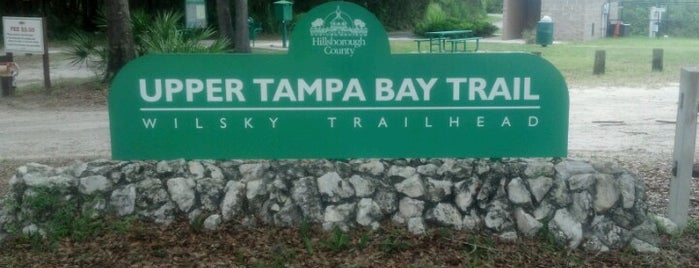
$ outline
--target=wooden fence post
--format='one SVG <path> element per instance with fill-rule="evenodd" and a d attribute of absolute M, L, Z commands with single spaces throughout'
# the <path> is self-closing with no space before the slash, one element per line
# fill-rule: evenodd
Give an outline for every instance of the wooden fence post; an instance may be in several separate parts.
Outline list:
<path fill-rule="evenodd" d="M 699 88 L 699 68 L 683 68 L 681 72 L 680 85 L 680 90 L 677 115 L 675 139 L 673 154 L 673 163 L 675 172 L 670 182 L 670 194 L 668 214 L 669 218 L 681 228 L 687 226 L 690 197 L 690 181 L 692 177 L 692 172 L 694 159 L 697 121 L 697 113 L 699 110 L 697 99 Z"/>
<path fill-rule="evenodd" d="M 663 70 L 663 60 L 664 50 L 662 49 L 653 49 L 652 60 L 652 71 L 658 71 L 662 72 Z"/>
<path fill-rule="evenodd" d="M 597 50 L 595 53 L 595 60 L 593 70 L 593 74 L 596 75 L 601 75 L 605 73 L 606 52 L 607 51 L 601 50 Z"/>

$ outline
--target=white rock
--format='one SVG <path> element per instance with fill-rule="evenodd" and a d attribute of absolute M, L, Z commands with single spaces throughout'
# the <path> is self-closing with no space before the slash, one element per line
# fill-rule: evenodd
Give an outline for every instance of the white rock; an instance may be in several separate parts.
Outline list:
<path fill-rule="evenodd" d="M 638 252 L 643 253 L 659 253 L 660 249 L 659 248 L 644 241 L 635 238 L 631 240 L 629 244 L 632 248 Z"/>
<path fill-rule="evenodd" d="M 575 249 L 581 244 L 583 237 L 582 225 L 578 222 L 570 215 L 566 209 L 558 209 L 555 214 L 554 217 L 549 224 L 549 228 L 558 241 L 563 243 L 567 243 L 568 249 Z"/>
<path fill-rule="evenodd" d="M 557 164 L 556 164 L 554 168 L 557 173 L 557 177 L 562 179 L 566 179 L 573 175 L 593 173 L 596 172 L 592 165 L 587 162 L 567 159 Z"/>
<path fill-rule="evenodd" d="M 414 167 L 406 166 L 408 167 L 398 166 L 391 166 L 387 174 L 388 177 L 395 176 L 406 178 L 408 178 L 412 177 L 416 174 L 416 170 Z"/>
<path fill-rule="evenodd" d="M 415 217 L 407 220 L 408 231 L 413 234 L 416 235 L 426 234 L 426 229 L 424 221 L 422 217 Z"/>
<path fill-rule="evenodd" d="M 446 203 L 439 203 L 439 204 L 427 212 L 427 219 L 435 222 L 440 225 L 452 227 L 458 230 L 462 229 L 463 222 L 462 221 L 462 217 L 457 208 L 450 204 Z"/>
<path fill-rule="evenodd" d="M 629 174 L 624 174 L 620 176 L 618 181 L 621 194 L 622 198 L 622 205 L 624 209 L 628 209 L 632 208 L 635 202 L 635 179 Z"/>
<path fill-rule="evenodd" d="M 247 182 L 246 187 L 246 199 L 251 200 L 259 196 L 264 196 L 267 192 L 266 186 L 263 180 L 259 179 L 255 180 L 251 180 Z"/>
<path fill-rule="evenodd" d="M 440 202 L 446 197 L 452 194 L 452 188 L 453 182 L 446 180 L 435 180 L 429 177 L 425 186 L 426 195 L 428 200 L 434 202 Z"/>
<path fill-rule="evenodd" d="M 166 181 L 167 188 L 171 198 L 177 205 L 180 210 L 185 213 L 189 212 L 194 204 L 196 195 L 195 194 L 195 190 L 196 184 L 193 178 L 179 178 L 173 178 Z"/>
<path fill-rule="evenodd" d="M 23 176 L 24 184 L 30 187 L 38 187 L 61 188 L 67 188 L 75 186 L 79 183 L 74 177 L 65 175 L 49 176 L 43 176 L 39 174 L 30 173 Z"/>
<path fill-rule="evenodd" d="M 223 199 L 221 203 L 221 213 L 223 221 L 229 221 L 237 216 L 242 211 L 242 207 L 244 202 L 246 190 L 245 188 L 245 184 L 237 181 L 229 181 L 226 185 L 225 190 L 225 194 Z"/>
<path fill-rule="evenodd" d="M 605 212 L 614 206 L 619 198 L 620 193 L 614 179 L 611 175 L 603 175 L 597 176 L 596 193 L 594 203 L 594 208 L 597 213 L 603 213 Z"/>
<path fill-rule="evenodd" d="M 576 175 L 573 175 L 567 179 L 569 189 L 572 191 L 585 190 L 591 187 L 596 181 L 596 176 L 593 174 L 580 174 Z"/>
<path fill-rule="evenodd" d="M 261 163 L 255 163 L 243 164 L 239 166 L 239 171 L 244 181 L 249 181 L 253 180 L 262 179 L 265 173 L 270 167 L 269 163 L 265 162 Z M 224 218 L 225 220 L 225 215 Z"/>
<path fill-rule="evenodd" d="M 581 192 L 572 193 L 572 203 L 569 207 L 569 212 L 574 219 L 578 222 L 585 222 L 593 214 L 592 203 L 592 196 L 586 191 Z"/>
<path fill-rule="evenodd" d="M 425 188 L 423 183 L 419 175 L 415 174 L 410 177 L 395 185 L 395 189 L 399 192 L 404 194 L 412 198 L 417 198 L 422 197 L 425 193 Z"/>
<path fill-rule="evenodd" d="M 541 223 L 532 216 L 524 211 L 522 208 L 516 208 L 514 213 L 514 217 L 516 222 L 517 228 L 521 233 L 528 237 L 534 237 L 537 233 L 544 225 Z"/>
<path fill-rule="evenodd" d="M 373 176 L 378 176 L 384 173 L 385 169 L 384 165 L 381 161 L 377 160 L 371 160 L 371 161 L 359 165 L 358 167 L 358 171 L 367 173 Z"/>
<path fill-rule="evenodd" d="M 378 204 L 369 198 L 363 198 L 358 202 L 356 220 L 360 225 L 365 226 L 369 226 L 376 222 L 382 215 L 381 210 Z"/>
<path fill-rule="evenodd" d="M 524 174 L 527 178 L 546 177 L 550 177 L 554 176 L 555 172 L 553 163 L 546 161 L 528 161 Z"/>
<path fill-rule="evenodd" d="M 112 184 L 110 180 L 103 176 L 98 175 L 96 176 L 91 176 L 80 178 L 79 189 L 80 193 L 87 195 L 90 195 L 97 192 L 107 192 L 111 190 Z"/>
<path fill-rule="evenodd" d="M 136 187 L 132 184 L 130 184 L 116 189 L 111 193 L 110 204 L 116 210 L 117 215 L 121 216 L 130 215 L 134 213 L 136 200 Z"/>
<path fill-rule="evenodd" d="M 508 199 L 513 203 L 519 205 L 526 205 L 531 203 L 531 195 L 524 184 L 521 178 L 518 177 L 511 180 L 507 187 Z"/>
<path fill-rule="evenodd" d="M 656 223 L 661 231 L 666 234 L 673 235 L 671 234 L 676 234 L 679 230 L 678 225 L 676 224 L 671 220 L 667 218 L 657 215 L 651 215 L 651 217 Z"/>
<path fill-rule="evenodd" d="M 221 215 L 216 214 L 212 215 L 211 215 L 204 220 L 203 226 L 205 230 L 213 231 L 218 230 L 219 227 L 222 222 L 222 218 Z"/>
<path fill-rule="evenodd" d="M 343 223 L 347 222 L 350 216 L 355 209 L 356 205 L 355 203 L 346 203 L 348 204 L 332 205 L 325 207 L 324 220 L 325 223 Z"/>
<path fill-rule="evenodd" d="M 349 183 L 353 186 L 355 193 L 356 196 L 361 198 L 362 197 L 367 197 L 371 196 L 374 192 L 376 187 L 372 181 L 365 179 L 358 175 L 353 175 L 353 176 L 349 178 Z"/>
<path fill-rule="evenodd" d="M 293 181 L 293 186 L 291 192 L 291 197 L 301 210 L 303 214 L 303 216 L 314 222 L 320 222 L 323 218 L 323 209 L 321 205 L 321 199 L 315 178 L 311 177 L 306 177 Z"/>
<path fill-rule="evenodd" d="M 431 164 L 422 165 L 417 167 L 416 171 L 420 174 L 431 177 L 436 175 L 439 167 L 436 166 L 436 165 L 429 163 Z"/>
<path fill-rule="evenodd" d="M 337 172 L 329 172 L 322 176 L 317 179 L 317 183 L 320 194 L 327 198 L 331 202 L 339 202 L 340 200 L 352 197 L 355 193 L 350 183 L 342 179 Z"/>
<path fill-rule="evenodd" d="M 499 235 L 498 236 L 499 239 L 506 242 L 513 242 L 517 241 L 518 237 L 517 232 L 513 231 L 507 231 L 509 232 L 504 232 Z"/>
<path fill-rule="evenodd" d="M 528 181 L 532 194 L 537 202 L 541 202 L 545 196 L 549 191 L 553 185 L 553 178 L 549 177 L 540 176 L 532 179 L 528 179 Z"/>
<path fill-rule="evenodd" d="M 205 175 L 205 170 L 201 162 L 197 161 L 189 161 L 188 164 L 189 172 L 197 179 L 203 178 Z"/>
<path fill-rule="evenodd" d="M 407 219 L 415 217 L 422 217 L 425 202 L 407 197 L 403 197 L 399 202 L 399 213 L 402 218 Z"/>
<path fill-rule="evenodd" d="M 475 231 L 479 229 L 482 223 L 482 219 L 477 215 L 475 210 L 472 210 L 470 215 L 465 215 L 462 221 L 463 225 L 463 228 L 470 231 Z"/>

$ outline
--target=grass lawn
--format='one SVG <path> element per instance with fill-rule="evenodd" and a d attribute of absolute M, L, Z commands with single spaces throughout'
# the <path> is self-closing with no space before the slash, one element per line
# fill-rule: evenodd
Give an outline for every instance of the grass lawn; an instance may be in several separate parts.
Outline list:
<path fill-rule="evenodd" d="M 580 87 L 650 87 L 664 85 L 670 83 L 678 83 L 681 68 L 687 66 L 699 66 L 699 39 L 678 39 L 674 38 L 662 39 L 652 39 L 641 37 L 633 37 L 631 38 L 601 39 L 591 41 L 558 43 L 548 47 L 532 44 L 518 44 L 481 42 L 479 52 L 505 52 L 509 51 L 530 52 L 541 52 L 543 57 L 550 61 L 561 71 L 571 88 Z M 592 75 L 595 54 L 596 50 L 606 50 L 606 73 L 602 75 Z M 651 72 L 652 51 L 656 48 L 664 49 L 664 72 Z M 416 53 L 415 41 L 393 41 L 391 44 L 393 53 Z"/>

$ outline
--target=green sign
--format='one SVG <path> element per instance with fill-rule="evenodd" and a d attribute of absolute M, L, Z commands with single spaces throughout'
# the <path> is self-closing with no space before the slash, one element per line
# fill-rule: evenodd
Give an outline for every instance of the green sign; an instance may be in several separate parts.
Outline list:
<path fill-rule="evenodd" d="M 329 2 L 311 10 L 295 25 L 288 55 L 244 54 L 208 54 L 148 55 L 135 60 L 124 67 L 114 80 L 109 98 L 112 151 L 113 159 L 147 159 L 320 158 L 489 157 L 544 157 L 567 156 L 568 91 L 561 74 L 548 62 L 540 57 L 525 53 L 399 54 L 391 55 L 387 35 L 377 19 L 360 6 L 346 2 Z"/>

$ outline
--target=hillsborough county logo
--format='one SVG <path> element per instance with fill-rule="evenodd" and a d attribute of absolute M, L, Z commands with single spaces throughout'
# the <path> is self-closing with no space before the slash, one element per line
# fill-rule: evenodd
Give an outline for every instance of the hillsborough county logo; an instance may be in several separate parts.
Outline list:
<path fill-rule="evenodd" d="M 329 14 L 323 18 L 317 18 L 311 23 L 310 34 L 312 42 L 312 46 L 318 47 L 322 47 L 325 55 L 338 55 L 353 56 L 356 50 L 362 47 L 366 46 L 366 38 L 368 34 L 368 29 L 365 22 L 360 19 L 354 19 L 346 13 L 341 10 L 339 5 L 334 12 Z"/>

